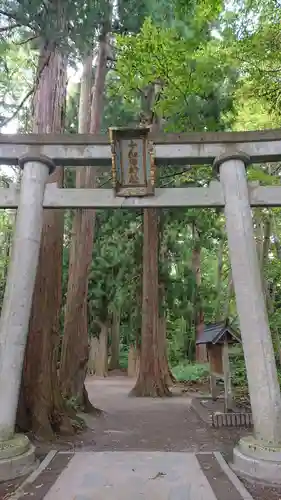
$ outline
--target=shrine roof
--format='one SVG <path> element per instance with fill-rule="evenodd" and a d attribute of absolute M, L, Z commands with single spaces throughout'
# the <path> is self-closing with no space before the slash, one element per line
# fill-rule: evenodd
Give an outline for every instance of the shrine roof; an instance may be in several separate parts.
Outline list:
<path fill-rule="evenodd" d="M 203 330 L 196 341 L 196 345 L 205 344 L 214 344 L 223 343 L 226 335 L 229 343 L 236 342 L 241 343 L 241 339 L 239 333 L 229 325 L 227 321 L 223 321 L 225 322 L 221 322 L 205 325 Z"/>

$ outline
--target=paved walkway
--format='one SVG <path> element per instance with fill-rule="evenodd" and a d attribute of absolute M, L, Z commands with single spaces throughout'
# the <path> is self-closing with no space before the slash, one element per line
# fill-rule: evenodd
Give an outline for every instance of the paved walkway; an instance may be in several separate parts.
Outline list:
<path fill-rule="evenodd" d="M 183 500 L 187 498 L 199 500 L 215 500 L 215 496 L 209 485 L 206 477 L 202 472 L 198 462 L 193 454 L 166 453 L 126 452 L 107 452 L 98 454 L 86 453 L 81 453 L 74 456 L 69 465 L 46 496 L 46 500 L 61 500 L 72 497 L 81 500 L 131 500 L 139 498 L 155 500 L 165 500 L 172 499 Z"/>
<path fill-rule="evenodd" d="M 132 500 L 138 499 L 147 500 L 252 500 L 251 496 L 232 473 L 225 462 L 220 453 L 208 453 L 196 454 L 192 453 L 138 452 L 77 452 L 71 456 L 66 453 L 58 453 L 51 462 L 29 487 L 25 488 L 24 499 L 29 500 Z M 62 466 L 66 466 L 62 472 Z M 21 498 L 17 496 L 12 498 Z"/>

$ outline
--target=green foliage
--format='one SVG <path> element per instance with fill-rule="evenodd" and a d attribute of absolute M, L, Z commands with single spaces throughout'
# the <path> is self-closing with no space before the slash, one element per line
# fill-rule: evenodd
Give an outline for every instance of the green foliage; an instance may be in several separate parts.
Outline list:
<path fill-rule="evenodd" d="M 10 259 L 11 245 L 13 234 L 13 229 L 14 225 L 15 215 L 11 210 L 1 210 L 0 215 L 0 307 L 2 307 L 2 302 L 3 302 L 6 280 L 8 271 L 8 267 Z"/>
<path fill-rule="evenodd" d="M 164 118 L 167 130 L 217 130 L 226 126 L 226 114 L 232 110 L 232 101 L 231 97 L 235 75 L 221 57 L 215 39 L 208 44 L 204 34 L 198 39 L 187 39 L 178 35 L 177 30 L 169 27 L 165 28 L 159 27 L 152 23 L 152 19 L 148 17 L 138 35 L 121 35 L 117 37 L 117 49 L 118 57 L 116 67 L 116 71 L 119 77 L 116 84 L 117 93 L 122 95 L 129 102 L 137 96 L 141 97 L 148 85 L 157 84 L 161 87 L 160 98 L 155 102 L 154 112 Z M 225 112 L 225 124 L 221 118 Z"/>
<path fill-rule="evenodd" d="M 121 370 L 127 370 L 128 366 L 128 350 L 126 347 L 128 346 L 123 346 L 120 351 L 119 364 Z"/>
<path fill-rule="evenodd" d="M 110 19 L 112 9 L 111 2 L 107 0 L 95 1 L 97 0 L 75 0 L 70 2 L 66 0 L 42 2 L 38 0 L 1 0 L 0 5 L 2 19 L 19 24 L 22 28 L 20 33 L 16 32 L 16 36 L 23 35 L 23 38 L 28 38 L 27 33 L 32 34 L 45 40 L 51 41 L 62 49 L 68 52 L 75 52 L 78 50 L 84 50 L 93 43 L 93 36 L 97 35 L 101 24 L 105 21 Z"/>
<path fill-rule="evenodd" d="M 236 357 L 231 360 L 231 365 L 232 383 L 234 387 L 247 387 L 247 378 L 245 364 L 244 359 L 240 357 Z"/>
<path fill-rule="evenodd" d="M 192 364 L 185 362 L 186 363 L 181 363 L 173 367 L 172 370 L 173 374 L 179 382 L 183 382 L 187 381 L 194 382 L 198 382 L 204 380 L 209 374 L 209 369 L 208 365 Z"/>
<path fill-rule="evenodd" d="M 275 109 L 273 111 L 271 104 L 265 99 L 260 97 L 253 92 L 252 84 L 248 81 L 242 80 L 239 88 L 236 93 L 235 100 L 236 119 L 232 127 L 234 131 L 249 130 L 260 130 L 274 128 L 278 128 L 280 124 L 280 119 Z"/>
<path fill-rule="evenodd" d="M 136 221 L 134 212 L 128 213 L 125 211 L 98 211 L 96 225 L 96 242 L 94 246 L 92 266 L 89 278 L 89 300 L 90 318 L 106 322 L 110 319 L 110 312 L 113 306 L 121 308 L 124 315 L 127 310 L 126 302 L 128 295 L 132 299 L 136 299 L 139 270 L 137 257 L 139 245 L 142 237 L 138 222 Z M 134 310 L 131 311 L 133 315 Z"/>
<path fill-rule="evenodd" d="M 9 120 L 16 116 L 20 122 L 20 131 L 29 131 L 27 120 L 29 116 L 26 106 L 29 102 L 33 83 L 36 64 L 34 59 L 33 54 L 28 54 L 24 47 L 16 47 L 15 45 L 0 41 L 0 128 L 8 124 Z"/>
<path fill-rule="evenodd" d="M 246 99 L 242 99 L 245 103 L 248 99 L 256 103 L 256 106 L 265 105 L 272 115 L 272 123 L 276 123 L 280 115 L 280 96 L 279 85 L 281 61 L 280 54 L 281 41 L 280 20 L 280 8 L 276 2 L 269 0 L 260 3 L 244 1 L 234 2 L 232 7 L 224 17 L 225 21 L 225 44 L 229 55 L 235 65 L 239 65 L 241 78 L 240 79 L 241 85 L 246 93 Z"/>

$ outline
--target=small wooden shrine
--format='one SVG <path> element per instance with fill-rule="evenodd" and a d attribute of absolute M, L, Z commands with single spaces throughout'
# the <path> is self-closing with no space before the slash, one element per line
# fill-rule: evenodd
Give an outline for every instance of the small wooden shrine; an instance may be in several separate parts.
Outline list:
<path fill-rule="evenodd" d="M 229 345 L 236 343 L 241 343 L 240 335 L 230 326 L 228 320 L 227 321 L 206 325 L 196 342 L 196 345 L 205 344 L 207 349 L 208 358 L 210 366 L 210 390 L 213 401 L 218 398 L 219 393 L 217 385 L 217 380 L 223 378 L 224 382 L 224 390 L 225 412 L 232 411 L 233 407 L 233 400 L 231 384 L 231 374 L 229 358 Z"/>

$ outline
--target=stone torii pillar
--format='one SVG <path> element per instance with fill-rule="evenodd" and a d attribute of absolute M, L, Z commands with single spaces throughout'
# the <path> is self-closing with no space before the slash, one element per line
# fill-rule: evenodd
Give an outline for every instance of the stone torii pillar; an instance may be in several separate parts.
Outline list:
<path fill-rule="evenodd" d="M 19 165 L 23 169 L 11 256 L 0 322 L 0 462 L 0 480 L 7 480 L 20 475 L 26 474 L 35 464 L 34 447 L 30 445 L 28 438 L 24 435 L 14 434 L 18 401 L 25 349 L 27 339 L 32 300 L 38 263 L 43 222 L 43 202 L 45 187 L 49 174 L 54 171 L 55 166 L 51 160 L 44 156 L 33 157 L 27 156 L 19 159 Z"/>
<path fill-rule="evenodd" d="M 250 163 L 250 158 L 245 154 L 237 152 L 219 157 L 215 160 L 214 167 L 219 170 L 221 184 L 224 192 L 226 225 L 233 280 L 239 317 L 252 411 L 254 430 L 254 436 L 240 440 L 238 447 L 234 451 L 234 468 L 243 474 L 270 481 L 275 481 L 281 483 L 281 399 L 274 354 L 257 254 L 245 167 Z"/>

